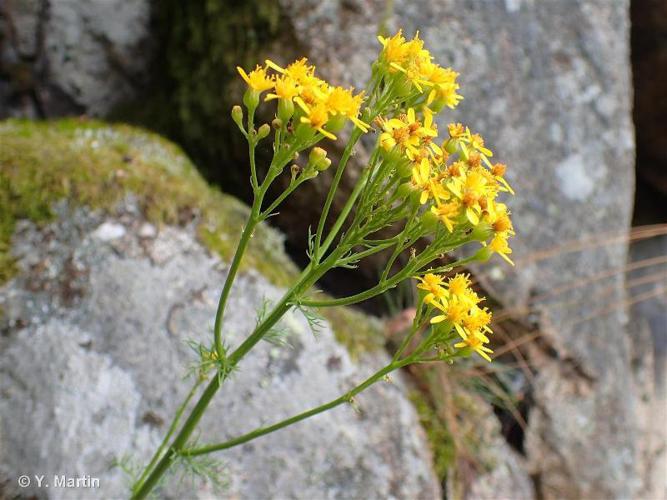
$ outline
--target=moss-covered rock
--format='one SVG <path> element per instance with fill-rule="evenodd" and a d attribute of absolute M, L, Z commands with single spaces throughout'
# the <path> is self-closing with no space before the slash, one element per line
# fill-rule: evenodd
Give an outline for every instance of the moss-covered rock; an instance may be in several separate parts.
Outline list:
<path fill-rule="evenodd" d="M 113 213 L 121 200 L 131 192 L 136 197 L 146 219 L 154 224 L 195 225 L 200 242 L 223 259 L 229 261 L 235 250 L 239 235 L 249 213 L 249 208 L 235 198 L 209 186 L 179 147 L 157 135 L 135 127 L 76 119 L 47 122 L 12 120 L 0 122 L 0 258 L 0 284 L 10 279 L 17 270 L 10 249 L 11 238 L 18 219 L 27 219 L 41 225 L 53 219 L 52 207 L 57 200 L 66 199 L 74 206 L 83 205 Z M 284 252 L 283 235 L 262 223 L 257 229 L 242 262 L 242 269 L 256 269 L 276 285 L 287 286 L 298 275 L 298 269 Z M 384 339 L 380 323 L 349 307 L 323 310 L 340 342 L 345 345 L 353 356 L 382 347 Z"/>
<path fill-rule="evenodd" d="M 5 281 L 15 272 L 9 248 L 10 239 L 17 219 L 25 218 L 38 223 L 49 221 L 52 217 L 51 207 L 57 200 L 65 198 L 72 203 L 109 211 L 129 192 L 137 195 L 146 219 L 157 224 L 184 224 L 195 222 L 201 241 L 211 250 L 228 261 L 235 250 L 237 238 L 249 212 L 248 208 L 236 199 L 210 187 L 201 177 L 190 161 L 177 146 L 159 136 L 134 127 L 123 125 L 112 126 L 99 122 L 71 119 L 52 122 L 33 122 L 25 120 L 12 120 L 0 123 L 0 267 L 0 280 Z M 262 224 L 251 242 L 243 264 L 244 268 L 255 268 L 277 285 L 286 285 L 297 273 L 297 269 L 282 250 L 283 240 L 280 233 Z"/>

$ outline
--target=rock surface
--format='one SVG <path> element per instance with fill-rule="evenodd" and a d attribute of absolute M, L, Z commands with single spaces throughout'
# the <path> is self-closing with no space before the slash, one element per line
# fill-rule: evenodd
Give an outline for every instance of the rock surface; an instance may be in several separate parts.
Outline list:
<path fill-rule="evenodd" d="M 637 466 L 642 460 L 637 444 L 640 435 L 636 427 L 637 395 L 633 388 L 624 303 L 623 273 L 617 273 L 604 281 L 604 293 L 593 285 L 573 287 L 564 298 L 571 306 L 535 306 L 531 298 L 568 283 L 591 281 L 597 274 L 625 266 L 627 247 L 624 238 L 630 222 L 634 183 L 628 1 L 578 0 L 563 2 L 504 1 L 433 2 L 396 0 L 390 12 L 385 1 L 347 1 L 281 0 L 281 4 L 294 24 L 296 36 L 323 73 L 332 80 L 362 86 L 369 73 L 368 63 L 377 53 L 375 34 L 381 19 L 390 33 L 401 26 L 410 36 L 418 29 L 437 60 L 459 71 L 464 102 L 446 119 L 463 121 L 484 135 L 500 160 L 509 164 L 508 177 L 518 194 L 510 203 L 518 236 L 513 245 L 517 264 L 516 271 L 498 266 L 480 277 L 507 307 L 538 313 L 543 342 L 531 360 L 538 370 L 534 388 L 535 405 L 529 413 L 526 446 L 528 462 L 545 498 L 580 497 L 628 498 L 638 493 L 641 483 Z M 569 240 L 596 240 L 578 252 L 575 246 L 563 247 Z"/>
<path fill-rule="evenodd" d="M 0 350 L 0 467 L 9 496 L 61 498 L 121 498 L 127 495 L 127 478 L 119 468 L 108 468 L 114 460 L 143 464 L 158 444 L 190 384 L 181 379 L 195 358 L 186 340 L 209 341 L 216 302 L 228 266 L 199 243 L 194 225 L 157 227 L 145 221 L 137 195 L 127 195 L 111 213 L 56 202 L 52 222 L 38 225 L 25 220 L 17 222 L 11 248 L 18 261 L 18 274 L 0 289 Z M 428 446 L 399 375 L 390 383 L 382 382 L 357 398 L 358 410 L 345 406 L 220 455 L 220 473 L 226 484 L 218 492 L 208 482 L 193 489 L 172 482 L 164 492 L 171 498 L 209 498 L 218 493 L 227 498 L 439 498 L 439 485 L 433 474 Z M 262 342 L 241 364 L 240 369 L 214 402 L 201 427 L 200 442 L 221 441 L 275 421 L 339 396 L 387 360 L 383 353 L 369 353 L 358 365 L 335 339 L 328 322 L 315 339 L 301 313 L 293 313 L 283 319 L 290 348 Z M 236 346 L 253 327 L 263 300 L 276 301 L 283 292 L 255 270 L 245 269 L 235 283 L 224 326 L 225 341 Z M 100 479 L 100 489 L 16 489 L 16 479 L 21 474 L 89 475 Z M 161 145 L 143 150 L 161 155 Z M 344 326 L 359 331 L 364 326 L 359 322 Z"/>
<path fill-rule="evenodd" d="M 15 116 L 55 116 L 84 112 L 99 116 L 107 112 L 120 102 L 130 98 L 145 81 L 147 65 L 151 56 L 149 32 L 150 9 L 147 1 L 96 0 L 81 2 L 74 0 L 7 0 L 0 9 L 0 98 L 0 117 Z"/>

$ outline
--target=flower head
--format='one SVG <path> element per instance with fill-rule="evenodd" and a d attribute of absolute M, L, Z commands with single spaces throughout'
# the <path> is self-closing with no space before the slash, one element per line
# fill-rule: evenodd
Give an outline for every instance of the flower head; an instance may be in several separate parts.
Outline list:
<path fill-rule="evenodd" d="M 238 66 L 237 65 L 237 70 L 250 89 L 259 92 L 265 91 L 274 87 L 274 83 L 273 78 L 268 75 L 266 69 L 257 65 L 256 68 L 249 73 L 246 73 L 244 69 Z"/>

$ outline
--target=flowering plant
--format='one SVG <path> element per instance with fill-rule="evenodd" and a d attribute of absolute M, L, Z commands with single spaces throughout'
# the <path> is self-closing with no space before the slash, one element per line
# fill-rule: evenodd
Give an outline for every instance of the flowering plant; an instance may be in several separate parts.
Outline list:
<path fill-rule="evenodd" d="M 366 91 L 359 93 L 331 85 L 319 78 L 305 57 L 283 68 L 271 60 L 249 72 L 237 68 L 247 87 L 243 100 L 245 110 L 235 105 L 231 115 L 249 145 L 250 180 L 254 198 L 249 217 L 242 234 L 221 293 L 215 320 L 212 346 L 197 346 L 201 359 L 193 389 L 179 410 L 163 442 L 131 491 L 135 499 L 144 498 L 178 458 L 192 458 L 236 446 L 344 403 L 391 372 L 410 364 L 454 360 L 474 353 L 491 362 L 489 344 L 491 313 L 484 307 L 466 275 L 445 276 L 450 270 L 467 263 L 486 260 L 495 252 L 510 263 L 508 240 L 514 233 L 507 206 L 496 199 L 501 192 L 513 193 L 504 177 L 505 165 L 491 162 L 492 154 L 481 137 L 459 123 L 448 124 L 446 136 L 440 139 L 434 116 L 445 108 L 455 108 L 461 99 L 456 71 L 435 64 L 418 35 L 407 41 L 400 31 L 391 38 L 378 37 L 383 49 L 372 65 L 372 75 Z M 188 441 L 212 398 L 249 351 L 261 340 L 269 337 L 278 320 L 291 308 L 309 309 L 354 304 L 378 295 L 413 277 L 418 280 L 418 304 L 412 325 L 389 364 L 337 399 L 267 427 L 263 427 L 223 443 L 195 446 Z M 257 225 L 268 218 L 296 188 L 331 167 L 332 161 L 318 143 L 335 140 L 348 122 L 354 126 L 338 164 L 315 231 L 308 238 L 309 265 L 267 314 L 263 314 L 253 332 L 232 351 L 221 338 L 226 304 L 245 249 Z M 311 288 L 332 268 L 354 266 L 359 260 L 384 251 L 389 257 L 376 285 L 356 295 L 333 299 L 314 295 Z M 358 140 L 372 130 L 380 134 L 355 186 L 330 228 L 326 230 L 334 196 Z M 273 157 L 262 179 L 256 165 L 256 146 L 271 135 L 273 139 Z M 255 127 L 256 108 L 276 102 L 273 122 Z M 442 264 L 442 256 L 460 247 L 475 243 L 481 246 L 453 263 Z M 269 188 L 280 175 L 290 175 L 287 187 L 273 201 L 264 203 Z M 182 418 L 192 399 L 200 392 L 199 399 L 179 429 Z M 397 258 L 407 251 L 410 259 L 397 271 Z M 416 242 L 424 242 L 420 251 L 413 249 Z"/>

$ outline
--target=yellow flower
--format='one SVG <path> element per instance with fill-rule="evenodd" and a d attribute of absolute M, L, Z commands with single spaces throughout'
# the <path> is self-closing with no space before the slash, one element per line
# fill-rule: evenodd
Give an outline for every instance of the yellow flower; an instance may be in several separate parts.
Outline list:
<path fill-rule="evenodd" d="M 329 113 L 325 105 L 321 103 L 309 107 L 303 100 L 298 97 L 294 99 L 301 108 L 302 108 L 306 115 L 301 117 L 301 122 L 305 123 L 329 139 L 336 140 L 336 136 L 323 128 L 329 120 Z"/>
<path fill-rule="evenodd" d="M 425 158 L 412 167 L 412 183 L 416 188 L 421 190 L 420 205 L 426 203 L 431 195 L 432 191 L 431 186 L 431 169 L 429 161 Z"/>
<path fill-rule="evenodd" d="M 460 123 L 450 123 L 448 126 L 448 132 L 451 138 L 455 139 L 466 138 L 467 136 L 467 130 L 465 126 Z"/>
<path fill-rule="evenodd" d="M 506 171 L 506 165 L 502 163 L 496 163 L 491 167 L 490 171 L 493 176 L 496 180 L 502 187 L 506 191 L 513 195 L 515 194 L 509 183 L 505 180 L 504 175 Z"/>
<path fill-rule="evenodd" d="M 512 253 L 512 251 L 508 244 L 508 240 L 509 236 L 508 232 L 502 232 L 500 233 L 496 233 L 493 238 L 489 244 L 489 248 L 493 253 L 497 253 L 505 260 L 512 265 L 514 265 L 513 261 L 507 256 Z"/>
<path fill-rule="evenodd" d="M 455 220 L 460 215 L 460 203 L 452 201 L 447 203 L 441 204 L 431 207 L 431 212 L 436 215 L 445 226 L 450 233 L 453 232 Z"/>
<path fill-rule="evenodd" d="M 488 325 L 490 324 L 492 317 L 492 313 L 485 308 L 481 308 L 474 304 L 469 311 L 468 315 L 464 320 L 464 327 L 469 332 L 480 332 L 479 335 L 483 335 L 484 330 L 485 331 L 492 334 L 492 332 Z M 485 341 L 488 341 L 485 335 L 484 337 Z"/>
<path fill-rule="evenodd" d="M 301 85 L 312 83 L 312 79 L 314 78 L 315 67 L 307 64 L 308 62 L 305 57 L 292 63 L 285 68 L 283 68 L 272 61 L 268 59 L 265 62 L 267 66 L 282 74 L 286 75 Z"/>
<path fill-rule="evenodd" d="M 495 233 L 505 233 L 510 235 L 514 235 L 513 225 L 509 216 L 509 212 L 506 205 L 502 203 L 496 203 L 494 202 L 489 205 L 485 219 L 489 224 Z"/>
<path fill-rule="evenodd" d="M 421 281 L 418 283 L 417 288 L 425 290 L 429 293 L 424 297 L 424 303 L 430 304 L 435 299 L 441 300 L 446 298 L 447 292 L 443 286 L 443 280 L 442 276 L 429 273 L 418 279 Z"/>
<path fill-rule="evenodd" d="M 459 335 L 463 337 L 466 335 L 463 326 L 463 322 L 467 315 L 469 307 L 465 302 L 452 298 L 451 300 L 438 302 L 432 302 L 436 307 L 441 310 L 444 314 L 433 317 L 430 322 L 436 324 L 446 320 L 452 323 Z"/>
<path fill-rule="evenodd" d="M 330 89 L 325 101 L 327 107 L 332 114 L 336 114 L 344 116 L 352 121 L 358 128 L 364 132 L 368 132 L 370 126 L 358 118 L 363 98 L 363 93 L 353 95 L 352 89 L 348 90 L 339 87 L 335 87 Z"/>
<path fill-rule="evenodd" d="M 257 65 L 255 69 L 248 74 L 243 68 L 237 66 L 237 70 L 241 76 L 250 88 L 258 92 L 266 91 L 274 87 L 274 82 L 272 78 L 268 76 L 265 69 Z"/>
<path fill-rule="evenodd" d="M 291 100 L 299 94 L 299 86 L 297 81 L 293 78 L 287 75 L 283 75 L 275 79 L 274 86 L 275 89 L 274 93 L 269 93 L 264 100 L 268 101 L 274 99 L 278 99 Z"/>
<path fill-rule="evenodd" d="M 490 186 L 484 168 L 469 169 L 465 174 L 450 179 L 447 184 L 448 189 L 459 199 L 465 207 L 465 214 L 470 223 L 475 226 L 479 223 L 481 214 L 484 207 L 488 206 L 489 200 L 495 198 L 495 190 Z"/>
<path fill-rule="evenodd" d="M 449 68 L 444 68 L 437 65 L 433 65 L 431 71 L 428 75 L 428 80 L 433 86 L 427 98 L 427 104 L 430 105 L 435 102 L 439 103 L 452 109 L 456 107 L 463 97 L 456 92 L 460 87 L 456 81 L 458 77 L 458 73 Z"/>
<path fill-rule="evenodd" d="M 406 40 L 402 34 L 402 30 L 399 30 L 393 37 L 389 38 L 378 36 L 378 40 L 383 47 L 380 57 L 390 65 L 393 63 L 398 64 L 402 64 L 405 60 L 407 53 Z M 395 69 L 391 67 L 390 71 L 395 71 Z"/>
<path fill-rule="evenodd" d="M 490 362 L 492 361 L 488 354 L 494 353 L 490 348 L 484 346 L 484 341 L 475 335 L 469 335 L 461 342 L 459 342 L 454 345 L 457 348 L 465 349 L 469 349 L 473 351 L 478 353 L 481 357 Z"/>
<path fill-rule="evenodd" d="M 453 277 L 449 279 L 448 284 L 448 289 L 450 292 L 452 294 L 459 297 L 463 296 L 470 286 L 471 282 L 468 275 L 458 273 Z"/>
<path fill-rule="evenodd" d="M 437 136 L 437 129 L 433 122 L 432 113 L 425 108 L 424 113 L 425 117 L 424 124 L 417 120 L 416 113 L 414 108 L 409 108 L 406 114 L 387 120 L 380 120 L 384 131 L 380 137 L 380 143 L 384 149 L 388 151 L 396 146 L 412 160 L 419 154 L 420 145 L 425 141 L 428 145 L 432 138 Z"/>
<path fill-rule="evenodd" d="M 493 157 L 493 152 L 484 146 L 484 140 L 481 135 L 477 134 L 471 134 L 469 141 L 471 147 L 482 155 L 482 160 L 486 157 Z"/>

